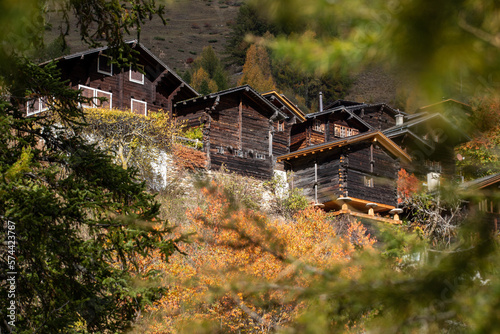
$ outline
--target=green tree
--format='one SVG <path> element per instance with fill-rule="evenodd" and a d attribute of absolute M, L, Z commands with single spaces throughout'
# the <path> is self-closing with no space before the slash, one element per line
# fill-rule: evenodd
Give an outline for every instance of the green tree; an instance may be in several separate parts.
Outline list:
<path fill-rule="evenodd" d="M 111 158 L 82 138 L 82 111 L 78 104 L 90 102 L 62 81 L 55 65 L 51 63 L 41 67 L 24 57 L 42 45 L 44 7 L 40 1 L 1 2 L 0 11 L 1 44 L 0 57 L 0 79 L 2 90 L 0 99 L 0 238 L 3 246 L 0 257 L 0 312 L 2 333 L 59 333 L 84 332 L 115 333 L 127 329 L 145 304 L 160 297 L 162 290 L 148 283 L 147 277 L 154 278 L 154 272 L 143 272 L 140 259 L 154 251 L 160 252 L 164 261 L 176 250 L 176 240 L 167 238 L 170 229 L 164 224 L 153 225 L 159 208 L 153 196 L 144 192 L 144 185 L 136 179 L 134 170 L 126 170 L 112 163 Z M 131 51 L 122 40 L 128 30 L 139 29 L 147 16 L 159 13 L 153 0 L 124 2 L 108 1 L 64 1 L 56 5 L 67 15 L 75 13 L 82 39 L 95 46 L 97 37 L 112 47 L 116 60 L 130 62 Z M 27 103 L 39 98 L 45 99 L 49 109 L 45 114 L 26 117 L 23 111 Z M 7 311 L 13 305 L 16 311 Z"/>
<path fill-rule="evenodd" d="M 191 81 L 191 86 L 201 94 L 204 95 L 214 92 L 218 91 L 217 83 L 209 77 L 208 73 L 201 67 L 193 73 Z"/>
<path fill-rule="evenodd" d="M 243 69 L 242 76 L 238 82 L 238 85 L 248 84 L 258 91 L 263 92 L 269 91 L 275 89 L 275 85 L 271 73 L 271 68 L 268 54 L 265 48 L 254 44 L 247 50 L 246 60 Z"/>
<path fill-rule="evenodd" d="M 357 0 L 344 3 L 321 1 L 295 1 L 275 0 L 271 2 L 261 0 L 253 0 L 252 4 L 279 26 L 293 25 L 304 32 L 286 36 L 279 36 L 266 43 L 278 56 L 289 60 L 294 64 L 311 72 L 325 73 L 348 66 L 353 70 L 359 70 L 361 65 L 367 65 L 376 62 L 395 68 L 400 75 L 408 74 L 424 99 L 434 102 L 452 94 L 456 96 L 465 92 L 474 92 L 480 87 L 489 86 L 498 81 L 499 66 L 496 60 L 500 44 L 497 37 L 500 32 L 497 19 L 499 10 L 498 2 L 493 0 L 481 1 L 460 1 L 448 0 L 430 4 L 424 0 L 378 1 Z"/>
<path fill-rule="evenodd" d="M 189 81 L 194 88 L 200 91 L 200 93 L 205 94 L 218 91 L 223 90 L 228 88 L 228 75 L 223 66 L 220 60 L 211 46 L 206 46 L 199 57 L 194 61 L 191 72 L 189 70 Z M 201 68 L 204 71 L 200 71 Z"/>
<path fill-rule="evenodd" d="M 233 24 L 230 36 L 226 45 L 226 53 L 229 55 L 228 60 L 230 63 L 242 66 L 245 61 L 247 51 L 251 44 L 246 39 L 247 35 L 259 36 L 263 36 L 268 32 L 274 35 L 281 33 L 277 26 L 268 22 L 251 3 L 245 2 L 240 6 L 235 24 Z"/>

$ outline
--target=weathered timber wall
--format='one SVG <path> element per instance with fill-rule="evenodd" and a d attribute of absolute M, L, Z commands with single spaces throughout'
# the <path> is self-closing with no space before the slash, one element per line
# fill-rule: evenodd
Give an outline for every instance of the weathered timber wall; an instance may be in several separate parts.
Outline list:
<path fill-rule="evenodd" d="M 324 152 L 320 155 L 311 155 L 287 161 L 285 164 L 286 169 L 293 172 L 293 187 L 303 189 L 304 194 L 313 202 L 315 195 L 315 184 L 317 184 L 318 202 L 322 203 L 334 200 L 340 195 L 339 184 L 339 175 L 340 155 L 339 151 L 332 150 Z M 315 178 L 315 162 L 317 166 L 317 183 Z"/>
<path fill-rule="evenodd" d="M 351 147 L 348 156 L 347 181 L 347 188 L 349 196 L 379 203 L 391 205 L 396 205 L 396 185 L 397 173 L 400 169 L 400 165 L 397 159 L 391 156 L 384 148 L 374 144 L 373 147 L 373 160 L 371 160 L 370 143 L 365 142 Z M 370 187 L 365 184 L 365 178 L 373 178 L 373 187 Z M 373 163 L 373 173 L 371 170 Z"/>
<path fill-rule="evenodd" d="M 380 106 L 366 108 L 361 112 L 356 110 L 356 112 L 362 119 L 364 121 L 373 127 L 378 130 L 384 130 L 390 127 L 395 126 L 395 119 L 391 111 L 387 110 L 387 109 Z"/>
<path fill-rule="evenodd" d="M 165 112 L 168 111 L 168 97 L 177 88 L 174 82 L 167 80 L 161 80 L 162 75 L 168 76 L 168 73 L 163 73 L 157 68 L 145 64 L 144 84 L 137 83 L 130 80 L 128 67 L 123 68 L 113 65 L 113 75 L 102 74 L 97 71 L 97 54 L 85 56 L 83 59 L 77 59 L 67 60 L 61 63 L 60 66 L 63 79 L 68 79 L 73 88 L 78 89 L 78 85 L 82 85 L 93 88 L 105 91 L 112 94 L 112 107 L 125 110 L 131 108 L 131 99 L 147 102 L 147 111 L 156 112 L 161 110 Z M 181 98 L 181 95 L 176 98 L 174 95 L 173 102 Z M 138 59 L 140 64 L 142 59 Z"/>

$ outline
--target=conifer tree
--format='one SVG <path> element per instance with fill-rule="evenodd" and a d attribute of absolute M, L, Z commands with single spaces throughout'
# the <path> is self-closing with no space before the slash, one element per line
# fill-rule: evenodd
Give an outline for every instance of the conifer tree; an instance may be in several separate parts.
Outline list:
<path fill-rule="evenodd" d="M 191 86 L 201 94 L 204 95 L 217 91 L 218 89 L 216 82 L 210 78 L 207 72 L 201 67 L 193 73 L 191 81 Z"/>
<path fill-rule="evenodd" d="M 144 305 L 160 297 L 162 290 L 144 280 L 154 272 L 143 272 L 138 259 L 155 251 L 161 253 L 164 261 L 176 250 L 175 240 L 167 238 L 170 229 L 164 224 L 153 226 L 159 207 L 153 196 L 144 191 L 144 185 L 136 179 L 134 170 L 126 170 L 112 163 L 111 158 L 81 137 L 83 112 L 78 104 L 90 102 L 60 79 L 60 73 L 53 62 L 40 67 L 25 57 L 41 47 L 44 25 L 42 1 L 3 2 L 0 13 L 1 44 L 10 46 L 0 50 L 0 208 L 0 297 L 0 333 L 120 333 L 129 327 Z M 97 45 L 96 37 L 105 40 L 117 61 L 131 61 L 132 50 L 123 40 L 124 33 L 132 28 L 138 30 L 146 17 L 161 12 L 152 0 L 118 2 L 112 1 L 67 1 L 56 8 L 75 14 L 82 39 L 92 45 Z M 26 116 L 23 111 L 29 102 L 41 98 L 45 99 L 49 110 L 40 115 Z"/>
<path fill-rule="evenodd" d="M 192 71 L 188 71 L 189 74 L 186 76 L 191 85 L 202 94 L 206 94 L 226 89 L 228 85 L 228 74 L 226 73 L 220 60 L 211 46 L 206 46 L 199 57 L 193 63 Z"/>
<path fill-rule="evenodd" d="M 243 74 L 241 78 L 238 82 L 238 85 L 248 84 L 258 91 L 261 92 L 269 91 L 275 89 L 275 85 L 271 73 L 271 69 L 269 57 L 266 49 L 260 46 L 254 44 L 247 50 L 246 60 L 243 69 Z"/>

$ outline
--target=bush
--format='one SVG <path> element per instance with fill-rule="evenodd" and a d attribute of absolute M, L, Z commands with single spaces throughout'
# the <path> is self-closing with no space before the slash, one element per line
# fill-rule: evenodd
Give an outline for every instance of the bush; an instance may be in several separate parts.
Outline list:
<path fill-rule="evenodd" d="M 302 194 L 302 189 L 298 188 L 289 189 L 288 185 L 285 179 L 276 174 L 271 181 L 264 183 L 264 187 L 271 193 L 270 206 L 271 210 L 275 213 L 283 216 L 286 218 L 290 218 L 299 211 L 307 208 L 310 204 L 308 199 Z"/>

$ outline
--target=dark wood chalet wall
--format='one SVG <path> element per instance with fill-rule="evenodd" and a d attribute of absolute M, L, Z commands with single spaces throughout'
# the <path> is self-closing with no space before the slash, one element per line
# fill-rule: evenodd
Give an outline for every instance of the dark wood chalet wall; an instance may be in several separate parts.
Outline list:
<path fill-rule="evenodd" d="M 356 114 L 364 121 L 370 125 L 377 130 L 384 130 L 393 126 L 395 126 L 396 122 L 394 116 L 392 112 L 380 106 L 373 107 L 369 107 L 365 108 L 361 111 L 357 111 Z"/>
<path fill-rule="evenodd" d="M 290 181 L 294 188 L 302 188 L 304 195 L 313 201 L 315 198 L 315 184 L 317 184 L 318 202 L 327 202 L 335 199 L 341 195 L 339 184 L 340 151 L 336 150 L 332 150 L 319 156 L 315 155 L 310 155 L 298 158 L 285 162 L 285 167 L 287 171 L 292 171 L 292 178 Z"/>
<path fill-rule="evenodd" d="M 98 72 L 98 53 L 86 55 L 83 57 L 60 61 L 59 65 L 61 69 L 63 79 L 69 79 L 71 87 L 78 89 L 80 85 L 104 91 L 112 94 L 111 104 L 113 108 L 125 110 L 131 109 L 131 103 L 132 99 L 147 103 L 147 110 L 151 112 L 163 111 L 166 112 L 170 110 L 172 103 L 179 99 L 191 97 L 184 92 L 179 94 L 179 89 L 180 83 L 167 71 L 157 64 L 152 64 L 144 58 L 139 58 L 138 63 L 144 66 L 145 75 L 143 84 L 136 82 L 130 80 L 130 67 L 120 67 L 114 64 L 112 70 L 112 75 L 105 74 Z"/>
<path fill-rule="evenodd" d="M 232 95 L 221 97 L 221 101 L 212 115 L 210 126 L 210 146 L 211 168 L 217 169 L 224 165 L 231 171 L 244 175 L 265 179 L 271 178 L 273 173 L 273 161 L 269 149 L 269 137 L 271 126 L 269 119 L 270 115 L 265 115 L 259 111 L 259 107 L 245 96 Z M 240 101 L 241 103 L 241 115 L 240 112 Z"/>
<path fill-rule="evenodd" d="M 350 197 L 358 198 L 383 204 L 396 205 L 397 198 L 396 195 L 396 184 L 397 174 L 400 168 L 400 164 L 398 159 L 392 157 L 384 148 L 374 144 L 363 142 L 351 147 L 347 155 L 348 162 L 347 175 L 347 190 Z M 373 178 L 373 187 L 367 186 L 365 180 L 367 178 Z M 371 150 L 373 144 L 373 160 Z M 371 163 L 373 161 L 373 173 L 372 170 Z"/>
<path fill-rule="evenodd" d="M 289 153 L 290 138 L 291 128 L 293 126 L 286 121 L 281 121 L 284 122 L 284 127 L 283 131 L 278 131 L 278 122 L 274 122 L 273 145 L 273 155 L 278 156 L 283 155 Z"/>
<path fill-rule="evenodd" d="M 290 139 L 290 152 L 296 151 L 303 148 L 307 147 L 307 122 L 303 123 L 302 123 L 294 125 L 291 130 Z"/>

